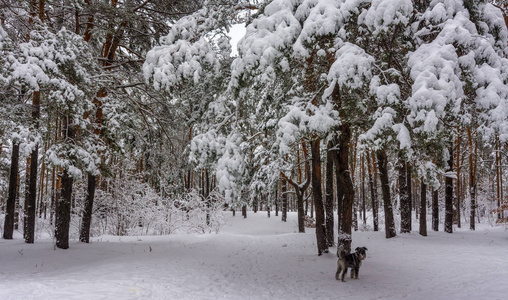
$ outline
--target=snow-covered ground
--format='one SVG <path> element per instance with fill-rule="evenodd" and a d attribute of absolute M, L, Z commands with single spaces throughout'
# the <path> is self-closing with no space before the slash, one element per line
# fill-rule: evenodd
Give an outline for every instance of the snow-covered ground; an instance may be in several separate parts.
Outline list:
<path fill-rule="evenodd" d="M 72 241 L 68 250 L 55 249 L 51 239 L 38 239 L 34 245 L 25 244 L 18 232 L 14 240 L 0 240 L 0 299 L 263 299 L 505 299 L 508 295 L 508 232 L 505 226 L 479 225 L 475 232 L 464 229 L 451 234 L 429 231 L 429 237 L 422 237 L 415 232 L 387 240 L 382 232 L 354 232 L 353 247 L 364 246 L 369 249 L 358 280 L 347 278 L 345 283 L 334 279 L 336 264 L 335 249 L 321 257 L 317 257 L 314 230 L 309 228 L 305 234 L 297 234 L 296 214 L 290 212 L 287 223 L 281 222 L 279 217 L 267 218 L 266 212 L 249 213 L 247 219 L 226 213 L 226 223 L 218 234 L 126 237 L 104 236 L 93 238 L 91 245 Z"/>

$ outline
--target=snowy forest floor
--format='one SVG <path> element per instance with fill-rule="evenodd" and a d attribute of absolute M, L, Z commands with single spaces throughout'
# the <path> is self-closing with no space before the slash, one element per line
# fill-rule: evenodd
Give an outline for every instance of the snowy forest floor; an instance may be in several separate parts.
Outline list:
<path fill-rule="evenodd" d="M 335 281 L 336 259 L 335 248 L 321 257 L 317 256 L 315 230 L 307 228 L 305 234 L 297 234 L 296 213 L 288 213 L 288 223 L 281 222 L 279 217 L 267 218 L 266 212 L 248 213 L 247 220 L 239 215 L 232 217 L 228 211 L 225 215 L 226 223 L 218 234 L 178 234 L 167 236 L 149 236 L 131 237 L 103 236 L 93 238 L 91 245 L 72 241 L 68 250 L 54 249 L 52 238 L 38 239 L 34 245 L 25 244 L 18 232 L 14 240 L 0 240 L 0 299 L 276 299 L 506 299 L 508 292 L 508 231 L 505 225 L 479 224 L 477 230 L 460 229 L 451 234 L 429 231 L 429 236 L 423 237 L 416 232 L 400 235 L 392 239 L 384 239 L 384 232 L 362 231 L 353 233 L 353 247 L 364 246 L 369 249 L 357 281 L 346 276 L 346 282 Z"/>

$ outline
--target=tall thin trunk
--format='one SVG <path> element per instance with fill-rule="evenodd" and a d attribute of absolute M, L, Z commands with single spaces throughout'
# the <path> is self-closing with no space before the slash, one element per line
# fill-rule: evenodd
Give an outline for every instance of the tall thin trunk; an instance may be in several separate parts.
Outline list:
<path fill-rule="evenodd" d="M 326 238 L 325 215 L 324 208 L 321 185 L 322 178 L 321 177 L 320 145 L 320 139 L 315 139 L 311 141 L 311 154 L 312 166 L 311 179 L 313 198 L 315 206 L 316 224 L 316 235 L 318 251 L 318 255 L 328 251 L 328 247 L 326 242 Z"/>
<path fill-rule="evenodd" d="M 502 189 L 502 166 L 500 141 L 498 136 L 496 136 L 495 147 L 495 153 L 496 163 L 495 161 L 496 169 L 496 184 L 497 206 L 497 216 L 498 220 L 504 219 L 503 218 L 503 209 L 501 209 L 501 204 L 503 196 Z"/>
<path fill-rule="evenodd" d="M 278 216 L 279 208 L 280 197 L 279 196 L 279 186 L 277 183 L 275 193 L 275 216 Z"/>
<path fill-rule="evenodd" d="M 421 183 L 421 193 L 420 210 L 419 231 L 420 235 L 425 236 L 427 236 L 427 198 L 426 200 L 427 194 L 427 185 L 424 181 L 424 178 L 422 178 Z"/>
<path fill-rule="evenodd" d="M 56 211 L 55 232 L 56 245 L 58 248 L 65 249 L 69 248 L 69 231 L 71 216 L 72 189 L 73 187 L 73 177 L 69 173 L 67 168 L 64 168 L 61 180 L 61 197 L 57 203 Z M 64 119 L 63 128 L 65 132 L 64 139 L 64 143 L 73 143 L 75 136 L 75 129 L 72 121 L 68 117 Z"/>
<path fill-rule="evenodd" d="M 407 211 L 408 216 L 407 216 L 409 223 L 408 227 L 409 229 L 409 233 L 412 229 L 412 215 L 413 207 L 417 205 L 413 206 L 413 202 L 412 181 L 412 167 L 410 162 L 406 161 L 406 175 L 407 185 L 406 183 L 408 202 L 408 213 Z M 416 191 L 414 194 L 416 195 Z"/>
<path fill-rule="evenodd" d="M 96 182 L 96 176 L 94 175 L 88 174 L 87 190 L 88 192 L 87 196 L 85 200 L 83 213 L 79 240 L 82 242 L 89 243 L 90 237 L 90 229 L 92 217 L 93 207 L 93 202 L 95 190 Z"/>
<path fill-rule="evenodd" d="M 348 124 L 342 124 L 339 129 L 340 133 L 337 145 L 338 149 L 336 163 L 336 174 L 339 177 L 337 189 L 339 198 L 340 208 L 338 239 L 338 246 L 342 245 L 348 254 L 351 251 L 353 216 L 352 217 L 355 192 L 349 166 L 349 149 L 352 136 L 351 129 Z"/>
<path fill-rule="evenodd" d="M 70 175 L 67 169 L 64 169 L 62 177 L 62 185 L 61 198 L 57 206 L 56 220 L 55 225 L 55 232 L 56 246 L 61 249 L 69 249 L 69 232 L 71 213 L 71 203 L 72 191 L 73 179 Z"/>
<path fill-rule="evenodd" d="M 467 129 L 468 138 L 469 158 L 469 181 L 470 203 L 470 229 L 475 231 L 475 225 L 476 201 L 476 179 L 477 157 L 477 141 L 473 149 L 473 138 L 470 126 Z"/>
<path fill-rule="evenodd" d="M 394 222 L 393 207 L 391 201 L 390 189 L 389 182 L 387 162 L 387 157 L 386 153 L 384 149 L 379 149 L 376 153 L 378 164 L 378 168 L 379 172 L 384 205 L 385 221 L 385 226 L 386 238 L 391 238 L 396 236 L 395 224 Z"/>
<path fill-rule="evenodd" d="M 208 169 L 205 169 L 204 173 L 205 179 L 205 183 L 204 181 L 205 187 L 205 195 L 204 195 L 206 203 L 207 210 L 206 217 L 206 224 L 209 226 L 211 223 L 211 219 L 210 212 L 212 204 L 210 197 L 211 188 L 210 183 L 210 178 Z"/>
<path fill-rule="evenodd" d="M 363 154 L 361 157 L 361 185 L 362 205 L 362 211 L 363 219 L 363 223 L 365 226 L 367 222 L 366 215 L 366 204 L 365 185 L 365 159 Z"/>
<path fill-rule="evenodd" d="M 371 164 L 370 153 L 367 153 L 366 158 L 367 158 L 367 162 L 369 187 L 371 196 L 371 200 L 373 219 L 373 227 L 374 231 L 378 231 L 379 230 L 378 221 L 378 211 L 377 194 L 376 187 L 377 183 L 374 180 L 373 172 L 374 166 L 374 161 L 375 157 L 373 155 L 372 158 L 372 166 Z"/>
<path fill-rule="evenodd" d="M 287 220 L 288 199 L 287 190 L 287 181 L 284 179 L 282 179 L 281 184 L 282 185 L 281 189 L 282 207 L 281 209 L 282 211 L 281 217 L 283 222 L 286 222 Z"/>
<path fill-rule="evenodd" d="M 37 188 L 38 159 L 38 143 L 36 143 L 30 155 L 30 173 L 26 175 L 29 176 L 28 187 L 25 200 L 25 211 L 24 234 L 25 243 L 34 243 L 35 235 L 36 206 Z M 38 124 L 40 116 L 40 91 L 36 91 L 33 93 L 32 104 L 32 119 L 35 124 L 35 131 L 39 128 Z"/>
<path fill-rule="evenodd" d="M 461 209 L 461 191 L 462 189 L 460 177 L 461 168 L 460 159 L 460 155 L 461 137 L 460 132 L 458 132 L 459 134 L 457 139 L 457 143 L 456 158 L 456 174 L 457 178 L 456 183 L 456 190 L 455 221 L 456 223 L 458 228 L 461 228 L 461 215 L 460 217 Z"/>
<path fill-rule="evenodd" d="M 453 233 L 453 180 L 451 177 L 447 176 L 445 180 L 445 224 L 444 231 L 448 233 Z M 450 173 L 453 171 L 453 145 L 449 149 L 450 157 L 448 161 L 448 167 L 447 172 Z"/>
<path fill-rule="evenodd" d="M 12 239 L 13 235 L 15 219 L 15 213 L 16 195 L 18 179 L 19 163 L 19 142 L 13 142 L 12 147 L 11 163 L 9 180 L 8 193 L 4 223 L 3 239 Z"/>
<path fill-rule="evenodd" d="M 327 149 L 326 159 L 325 178 L 325 209 L 326 217 L 325 221 L 326 225 L 326 239 L 328 248 L 334 246 L 334 218 L 333 211 L 334 205 L 333 182 L 333 168 L 334 164 L 333 160 L 333 152 L 331 149 L 333 146 L 332 142 L 328 142 Z"/>
<path fill-rule="evenodd" d="M 295 181 L 290 178 L 286 176 L 282 171 L 280 175 L 283 178 L 294 187 L 296 195 L 297 201 L 298 223 L 299 233 L 305 233 L 305 222 L 304 216 L 305 218 L 304 205 L 304 196 L 305 192 L 309 186 L 311 181 L 311 172 L 308 159 L 307 158 L 307 147 L 305 142 L 302 142 L 303 156 L 304 163 L 305 167 L 305 173 L 306 177 L 304 182 L 301 182 L 303 176 L 300 174 L 297 176 L 299 180 Z"/>
<path fill-rule="evenodd" d="M 407 233 L 411 232 L 411 200 L 408 193 L 408 189 L 407 170 L 406 161 L 403 156 L 403 154 L 399 151 L 398 165 L 397 165 L 399 176 L 399 182 L 398 180 L 399 188 L 399 200 L 401 220 L 400 231 L 402 233 Z"/>
<path fill-rule="evenodd" d="M 439 231 L 439 193 L 437 189 L 433 189 L 432 196 L 432 227 L 434 231 Z"/>

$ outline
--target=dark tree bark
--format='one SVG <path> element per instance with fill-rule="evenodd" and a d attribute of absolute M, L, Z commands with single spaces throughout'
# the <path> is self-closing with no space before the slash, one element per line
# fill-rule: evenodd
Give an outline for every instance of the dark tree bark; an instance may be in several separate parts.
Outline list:
<path fill-rule="evenodd" d="M 284 179 L 282 179 L 281 196 L 282 199 L 281 218 L 282 221 L 285 222 L 287 221 L 287 210 L 288 204 L 287 185 L 287 181 Z"/>
<path fill-rule="evenodd" d="M 12 147 L 12 151 L 10 173 L 9 179 L 8 194 L 4 224 L 3 239 L 12 239 L 13 235 L 15 219 L 15 212 L 16 198 L 18 178 L 19 166 L 19 143 L 13 142 Z"/>
<path fill-rule="evenodd" d="M 452 233 L 453 231 L 453 180 L 451 177 L 447 176 L 445 180 L 445 222 L 444 231 L 448 233 Z M 447 172 L 450 173 L 453 171 L 453 147 L 449 148 L 450 157 L 448 161 L 448 167 Z"/>
<path fill-rule="evenodd" d="M 385 217 L 385 224 L 386 238 L 391 238 L 396 236 L 395 224 L 394 222 L 393 207 L 391 201 L 389 181 L 387 163 L 387 156 L 385 150 L 381 149 L 376 152 L 378 163 L 378 168 L 380 176 L 381 187 L 382 191 L 384 207 Z"/>
<path fill-rule="evenodd" d="M 57 203 L 56 208 L 55 233 L 56 246 L 61 249 L 69 249 L 69 231 L 71 216 L 71 206 L 72 198 L 73 178 L 69 173 L 67 167 L 63 172 L 61 179 L 61 197 Z M 75 133 L 75 128 L 68 116 L 64 120 L 63 128 L 65 133 L 64 138 L 64 142 L 69 144 L 74 143 Z"/>
<path fill-rule="evenodd" d="M 432 191 L 432 227 L 434 231 L 439 231 L 439 194 L 437 189 Z"/>
<path fill-rule="evenodd" d="M 407 175 L 408 177 L 407 170 L 406 161 L 403 157 L 403 153 L 399 153 L 399 157 L 397 166 L 399 175 L 399 201 L 401 216 L 401 224 L 400 233 L 410 233 L 411 229 L 411 201 L 410 197 L 408 193 L 408 184 Z"/>
<path fill-rule="evenodd" d="M 94 175 L 88 174 L 88 184 L 87 189 L 88 193 L 84 205 L 84 209 L 82 218 L 82 222 L 80 230 L 80 235 L 79 240 L 82 242 L 89 243 L 90 235 L 90 229 L 92 217 L 94 197 L 96 186 L 96 176 Z"/>
<path fill-rule="evenodd" d="M 207 211 L 206 214 L 206 223 L 209 227 L 211 221 L 210 216 L 210 212 L 212 201 L 209 196 L 211 191 L 210 178 L 209 174 L 208 169 L 205 169 L 204 174 L 205 178 L 204 183 L 205 187 L 204 188 L 204 198 L 206 202 Z"/>
<path fill-rule="evenodd" d="M 426 200 L 427 194 L 427 186 L 425 182 L 424 183 L 424 178 L 422 178 L 421 185 L 421 193 L 420 210 L 419 231 L 420 235 L 425 236 L 427 236 L 427 198 Z"/>
<path fill-rule="evenodd" d="M 313 198 L 315 204 L 316 224 L 316 235 L 318 251 L 318 255 L 322 255 L 324 252 L 328 252 L 328 249 L 326 241 L 326 236 L 325 217 L 321 183 L 322 183 L 321 172 L 320 149 L 320 139 L 315 139 L 311 141 L 311 147 L 312 169 L 311 179 Z"/>
<path fill-rule="evenodd" d="M 256 195 L 253 200 L 253 212 L 256 213 L 257 213 L 258 209 L 258 198 Z"/>
<path fill-rule="evenodd" d="M 367 153 L 366 158 L 367 156 L 368 176 L 369 186 L 371 197 L 371 201 L 373 217 L 373 228 L 374 232 L 379 230 L 378 221 L 378 212 L 377 191 L 377 187 L 376 189 L 377 182 L 375 181 L 376 177 L 373 176 L 373 172 L 375 174 L 372 169 L 376 169 L 374 167 L 374 156 L 372 156 L 373 163 L 371 164 L 370 153 Z"/>
<path fill-rule="evenodd" d="M 279 190 L 278 185 L 276 185 L 275 194 L 275 214 L 276 218 L 278 215 L 279 209 L 279 205 L 280 199 L 278 198 L 280 198 L 278 194 L 279 194 Z"/>
<path fill-rule="evenodd" d="M 325 182 L 325 212 L 326 216 L 325 220 L 326 228 L 326 240 L 328 248 L 334 246 L 334 220 L 333 209 L 334 205 L 333 182 L 333 167 L 334 165 L 333 152 L 331 149 L 333 146 L 332 142 L 328 142 L 327 149 L 326 159 Z"/>
<path fill-rule="evenodd" d="M 30 169 L 28 185 L 28 189 L 26 193 L 25 203 L 24 234 L 25 243 L 34 243 L 35 235 L 36 206 L 37 189 L 38 157 L 38 144 L 35 145 L 30 155 Z M 38 91 L 33 93 L 32 106 L 32 119 L 35 123 L 35 129 L 39 128 L 38 122 L 40 115 L 40 92 Z"/>
<path fill-rule="evenodd" d="M 344 124 L 339 127 L 340 134 L 337 141 L 337 148 L 338 146 L 336 162 L 337 188 L 338 200 L 340 205 L 339 210 L 340 215 L 339 217 L 338 246 L 342 245 L 347 253 L 351 251 L 353 216 L 352 217 L 355 193 L 353 184 L 350 173 L 349 164 L 349 148 L 352 135 L 350 126 L 348 124 Z"/>
<path fill-rule="evenodd" d="M 247 218 L 247 207 L 248 206 L 244 205 L 242 207 L 242 216 L 245 218 Z"/>
<path fill-rule="evenodd" d="M 61 249 L 69 249 L 69 232 L 71 213 L 71 201 L 72 193 L 73 179 L 68 173 L 67 169 L 64 169 L 62 177 L 62 183 L 61 198 L 57 206 L 56 220 L 55 225 L 55 232 L 56 246 Z"/>
<path fill-rule="evenodd" d="M 413 230 L 412 229 L 412 215 L 413 207 L 417 204 L 413 205 L 413 201 L 412 180 L 412 167 L 410 162 L 406 161 L 406 174 L 407 186 L 406 184 L 408 199 L 408 203 L 409 207 L 408 211 L 409 231 Z"/>
<path fill-rule="evenodd" d="M 476 204 L 476 182 L 477 150 L 477 141 L 473 148 L 473 138 L 470 126 L 467 130 L 468 137 L 469 159 L 469 180 L 470 204 L 470 229 L 475 231 L 475 226 L 476 220 L 475 222 Z"/>

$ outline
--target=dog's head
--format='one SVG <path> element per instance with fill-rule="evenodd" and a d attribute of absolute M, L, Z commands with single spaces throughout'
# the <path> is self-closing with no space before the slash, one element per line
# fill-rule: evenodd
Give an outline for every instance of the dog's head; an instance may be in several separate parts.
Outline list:
<path fill-rule="evenodd" d="M 365 247 L 357 247 L 355 250 L 358 255 L 362 261 L 363 260 L 366 258 L 366 251 L 369 250 Z"/>

